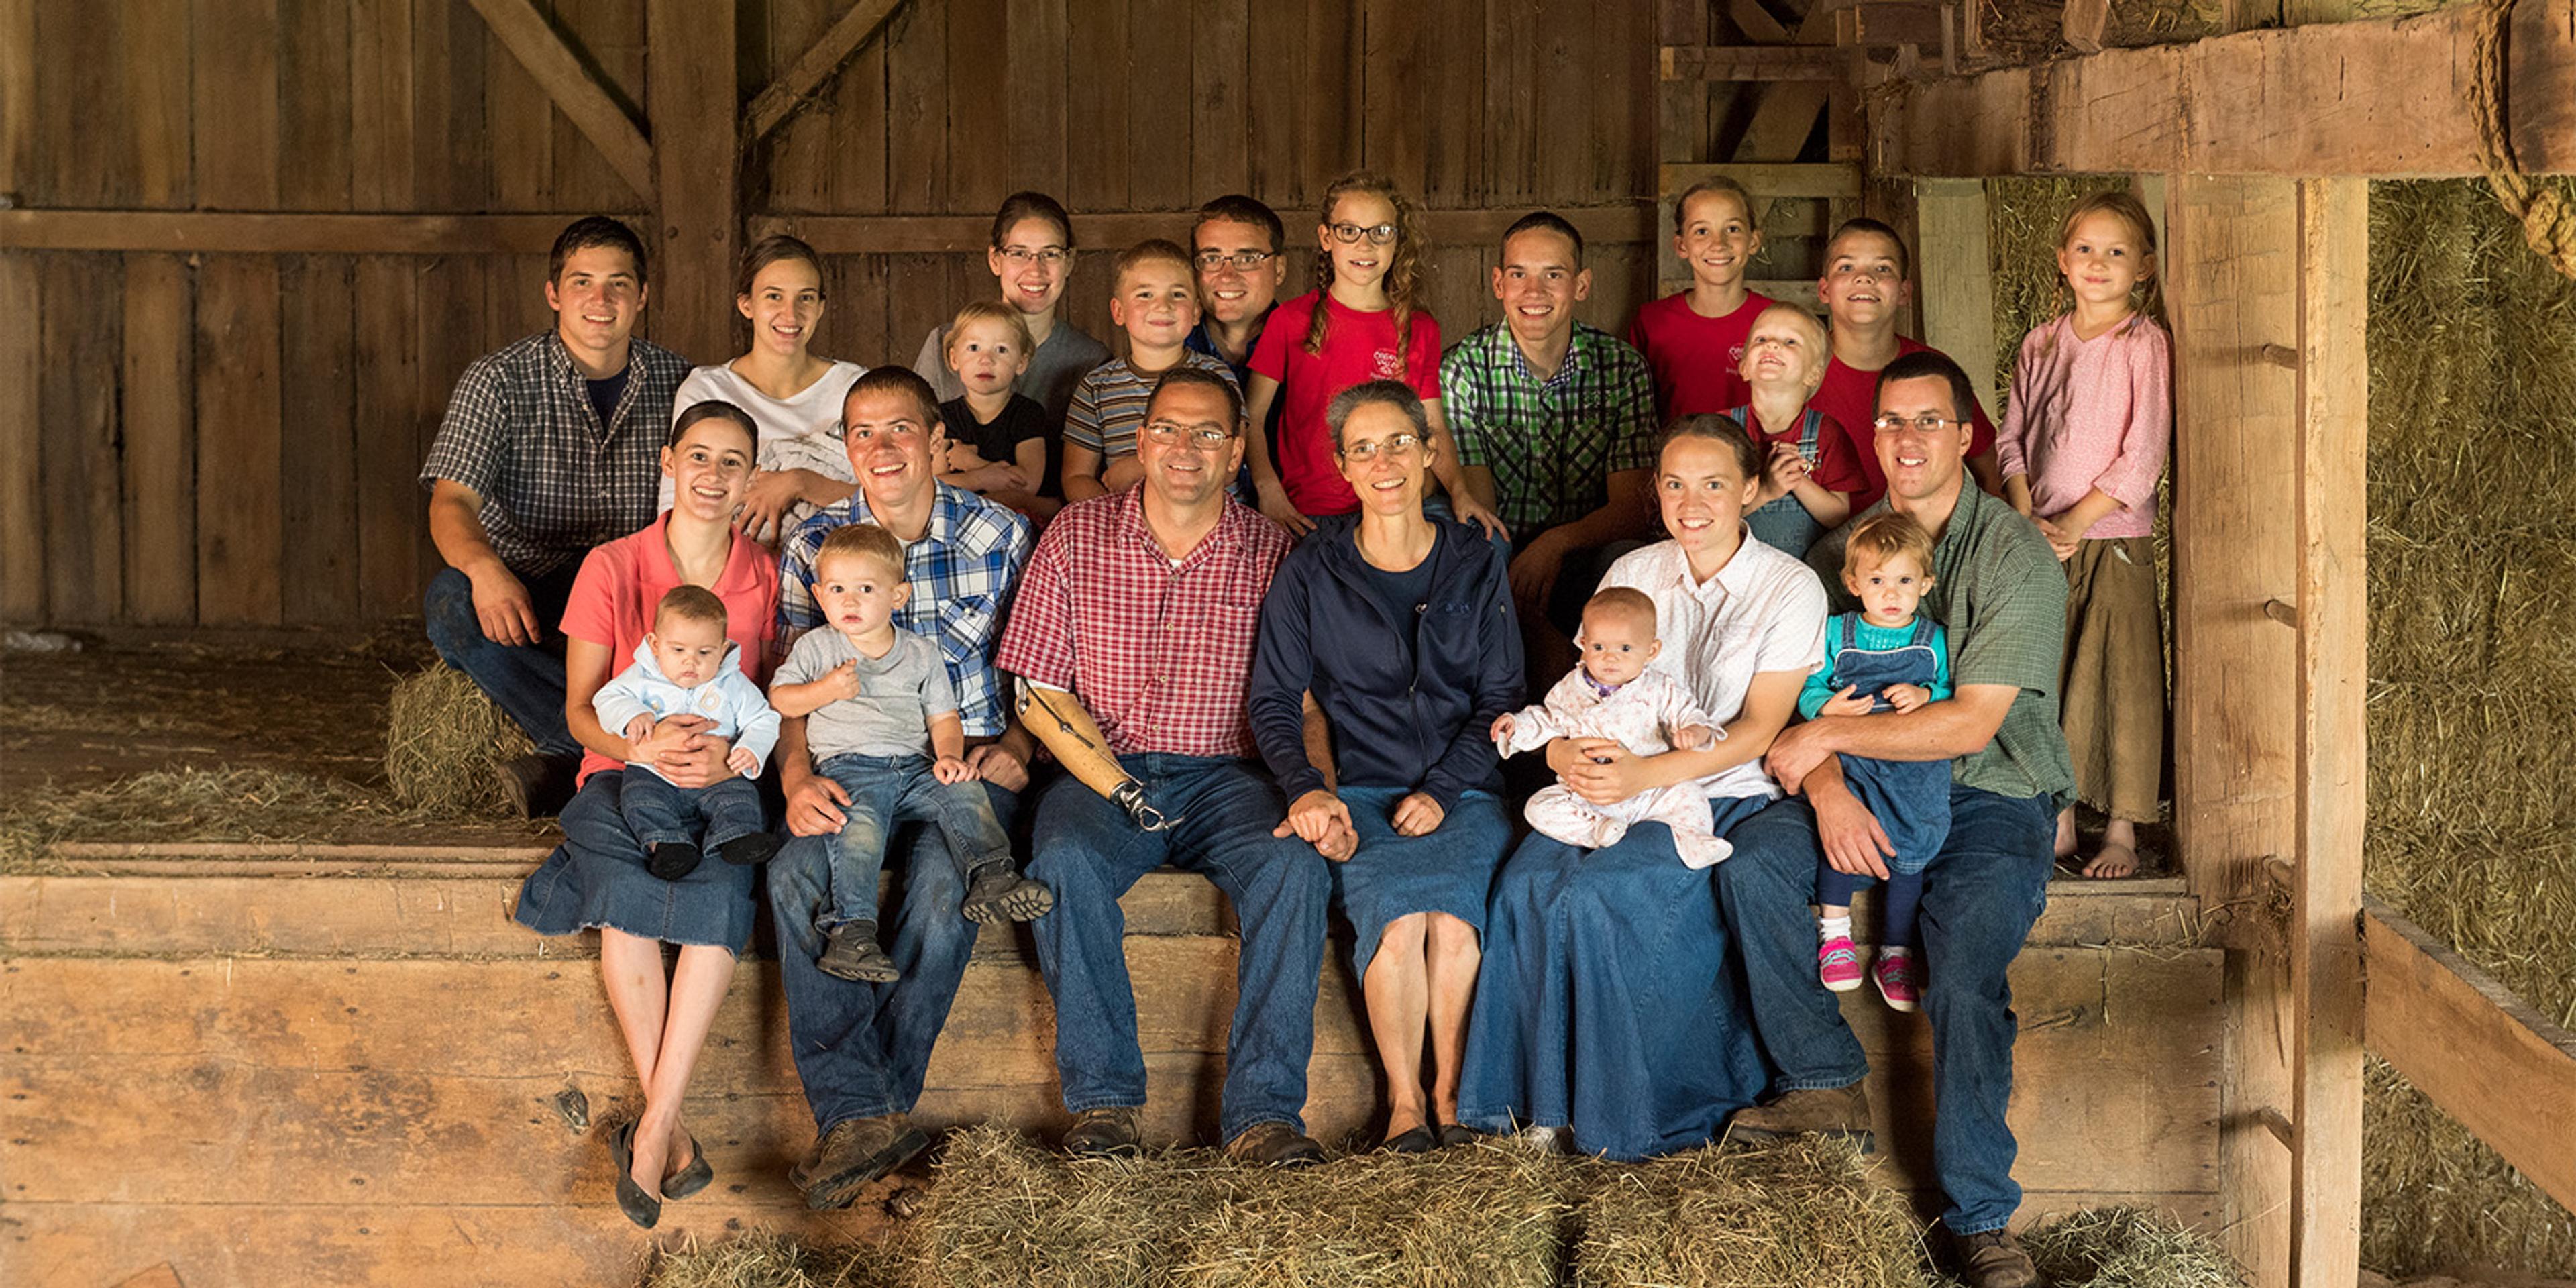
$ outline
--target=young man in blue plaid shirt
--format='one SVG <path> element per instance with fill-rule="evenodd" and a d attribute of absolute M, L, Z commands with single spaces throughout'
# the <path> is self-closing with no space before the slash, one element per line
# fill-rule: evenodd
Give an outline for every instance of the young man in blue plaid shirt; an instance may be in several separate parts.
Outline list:
<path fill-rule="evenodd" d="M 1610 561 L 1651 531 L 1657 513 L 1649 487 L 1657 448 L 1651 373 L 1641 353 L 1573 315 L 1592 287 L 1579 230 L 1551 211 L 1525 215 L 1506 232 L 1491 282 L 1505 321 L 1477 330 L 1450 348 L 1440 367 L 1443 407 L 1471 490 L 1509 526 L 1515 548 L 1510 575 L 1534 674 L 1552 674 L 1572 668 L 1571 620 Z"/>

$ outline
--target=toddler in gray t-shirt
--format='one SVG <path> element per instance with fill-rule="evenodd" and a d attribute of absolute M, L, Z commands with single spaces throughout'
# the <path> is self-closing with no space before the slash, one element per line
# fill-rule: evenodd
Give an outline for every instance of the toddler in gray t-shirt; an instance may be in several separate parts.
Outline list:
<path fill-rule="evenodd" d="M 771 703 L 782 716 L 806 718 L 808 749 L 818 771 L 841 789 L 844 825 L 826 840 L 831 891 L 816 928 L 825 940 L 816 966 L 835 977 L 865 982 L 892 982 L 900 973 L 877 940 L 877 890 L 888 838 L 901 822 L 937 825 L 968 888 L 960 910 L 974 921 L 1031 920 L 1052 908 L 1053 894 L 1044 884 L 1020 876 L 986 789 L 964 759 L 964 739 L 954 687 L 937 643 L 894 625 L 893 616 L 911 597 L 899 543 L 877 524 L 853 523 L 831 531 L 814 559 L 813 594 L 825 624 L 800 636 L 772 679 Z"/>

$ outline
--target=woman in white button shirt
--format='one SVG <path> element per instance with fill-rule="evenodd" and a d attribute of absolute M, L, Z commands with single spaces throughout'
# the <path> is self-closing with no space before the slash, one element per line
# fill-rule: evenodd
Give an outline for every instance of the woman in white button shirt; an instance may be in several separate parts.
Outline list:
<path fill-rule="evenodd" d="M 1485 1131 L 1539 1128 L 1554 1144 L 1622 1160 L 1648 1157 L 1705 1144 L 1729 1115 L 1763 1091 L 1765 1077 L 1744 1006 L 1725 970 L 1729 946 L 1719 919 L 1712 871 L 1685 866 L 1665 826 L 1641 823 L 1617 844 L 1590 852 L 1533 834 L 1509 858 L 1493 889 L 1460 1100 L 1460 1121 Z M 1694 415 L 1675 421 L 1660 452 L 1655 488 L 1667 540 L 1634 552 L 1612 565 L 1601 585 L 1635 587 L 1655 601 L 1662 652 L 1653 665 L 1677 676 L 1725 733 L 1708 749 L 1639 757 L 1606 740 L 1559 739 L 1546 747 L 1549 764 L 1578 795 L 1604 803 L 1687 780 L 1703 783 L 1719 836 L 1779 795 L 1760 759 L 1793 714 L 1800 684 L 1821 658 L 1827 597 L 1816 575 L 1795 558 L 1752 539 L 1742 522 L 1759 486 L 1759 455 L 1738 425 L 1718 415 Z"/>

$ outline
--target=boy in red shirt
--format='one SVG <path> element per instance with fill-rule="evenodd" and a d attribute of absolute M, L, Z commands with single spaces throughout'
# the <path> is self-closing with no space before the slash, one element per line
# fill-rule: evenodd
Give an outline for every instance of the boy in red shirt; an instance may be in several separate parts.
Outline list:
<path fill-rule="evenodd" d="M 1910 258 L 1901 238 L 1886 224 L 1865 217 L 1844 221 L 1826 245 L 1824 274 L 1817 288 L 1830 317 L 1832 357 L 1822 383 L 1808 404 L 1840 424 L 1849 436 L 1868 485 L 1852 498 L 1852 513 L 1864 512 L 1884 494 L 1886 485 L 1873 442 L 1878 373 L 1902 354 L 1931 350 L 1930 346 L 1895 333 L 1897 315 L 1911 301 Z M 1969 469 L 1980 489 L 2000 496 L 2002 483 L 1995 447 L 1995 428 L 1981 405 L 1972 400 Z"/>

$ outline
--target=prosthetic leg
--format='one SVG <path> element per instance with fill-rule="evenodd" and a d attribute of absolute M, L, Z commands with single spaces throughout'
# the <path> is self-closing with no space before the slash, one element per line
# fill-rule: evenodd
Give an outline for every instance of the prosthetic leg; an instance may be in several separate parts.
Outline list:
<path fill-rule="evenodd" d="M 1017 711 L 1025 727 L 1080 781 L 1127 812 L 1140 829 L 1151 833 L 1166 830 L 1181 821 L 1178 817 L 1168 818 L 1145 801 L 1142 784 L 1127 774 L 1105 745 L 1105 738 L 1093 718 L 1070 694 L 1023 684 Z"/>

